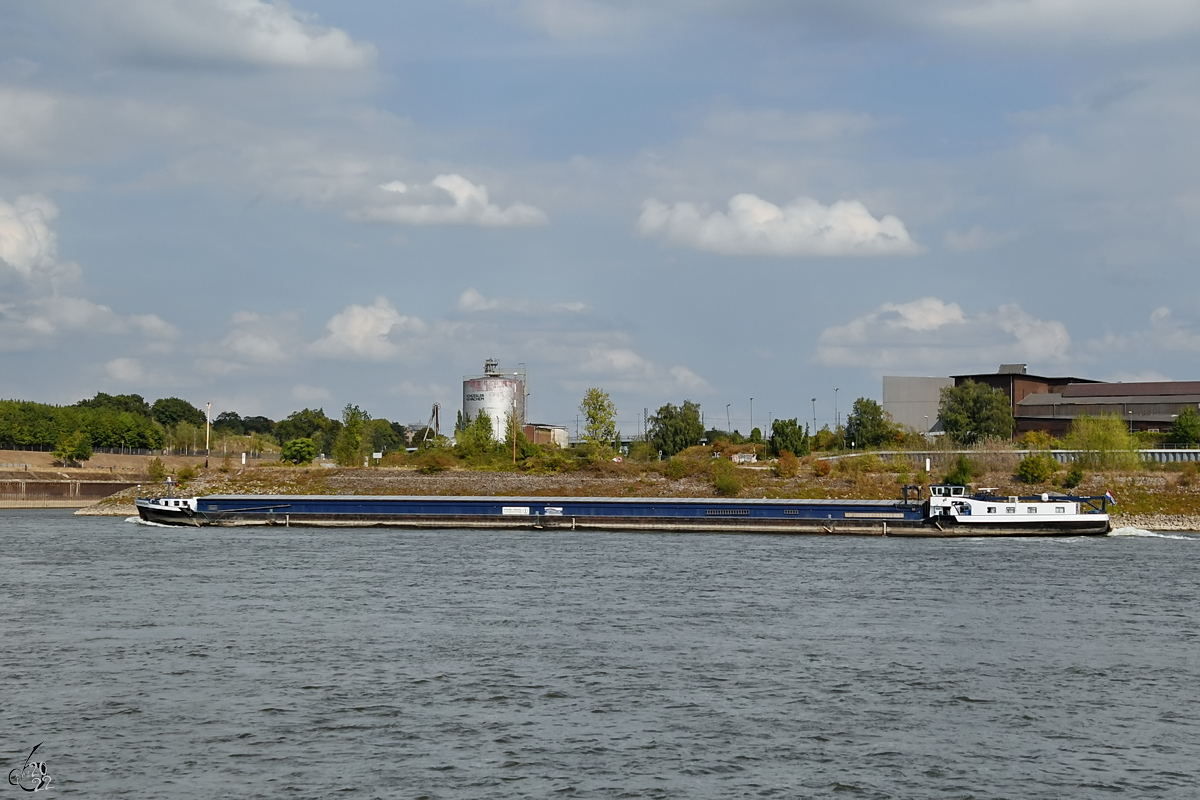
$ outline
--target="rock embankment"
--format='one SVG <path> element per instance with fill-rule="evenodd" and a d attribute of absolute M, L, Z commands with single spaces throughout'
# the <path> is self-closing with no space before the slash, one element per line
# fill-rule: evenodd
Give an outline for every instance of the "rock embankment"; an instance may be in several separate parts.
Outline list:
<path fill-rule="evenodd" d="M 1200 532 L 1200 515 L 1174 514 L 1131 514 L 1114 516 L 1112 522 L 1114 528 L 1129 527 L 1155 531 L 1193 531 Z"/>

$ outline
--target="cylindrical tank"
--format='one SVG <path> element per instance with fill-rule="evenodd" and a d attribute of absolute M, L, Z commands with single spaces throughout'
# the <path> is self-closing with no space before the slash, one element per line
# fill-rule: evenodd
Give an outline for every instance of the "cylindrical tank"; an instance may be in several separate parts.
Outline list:
<path fill-rule="evenodd" d="M 497 440 L 505 440 L 509 415 L 515 411 L 517 425 L 523 426 L 525 422 L 525 377 L 519 373 L 500 373 L 496 362 L 489 360 L 485 365 L 484 376 L 466 378 L 463 382 L 463 416 L 472 420 L 476 420 L 481 412 L 491 418 L 493 434 Z"/>

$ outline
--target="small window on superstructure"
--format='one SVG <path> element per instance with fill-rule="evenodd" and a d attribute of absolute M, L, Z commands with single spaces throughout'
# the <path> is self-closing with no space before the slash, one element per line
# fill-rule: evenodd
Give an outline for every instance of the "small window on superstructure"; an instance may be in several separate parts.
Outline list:
<path fill-rule="evenodd" d="M 1038 510 L 1036 506 L 1029 506 L 1027 509 L 1027 513 L 1036 514 Z"/>
<path fill-rule="evenodd" d="M 1056 506 L 1055 509 L 1055 513 L 1065 513 L 1066 509 L 1062 506 Z"/>
<path fill-rule="evenodd" d="M 1016 513 L 1016 507 L 1014 506 L 1007 506 L 1006 509 L 1006 513 L 1012 514 Z"/>
<path fill-rule="evenodd" d="M 988 506 L 987 509 L 987 513 L 992 514 L 996 513 L 997 511 L 997 507 L 993 506 Z"/>

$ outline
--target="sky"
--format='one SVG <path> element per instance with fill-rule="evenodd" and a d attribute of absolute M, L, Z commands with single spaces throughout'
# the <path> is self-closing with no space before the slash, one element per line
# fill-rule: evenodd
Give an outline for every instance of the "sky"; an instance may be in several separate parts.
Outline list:
<path fill-rule="evenodd" d="M 335 415 L 348 403 L 400 423 L 426 422 L 436 402 L 447 420 L 461 404 L 463 376 L 479 374 L 487 358 L 529 371 L 528 418 L 574 428 L 583 392 L 597 386 L 613 396 L 624 431 L 636 432 L 644 410 L 695 400 L 710 427 L 748 429 L 785 416 L 830 423 L 859 396 L 881 399 L 881 376 L 994 372 L 1001 363 L 1027 363 L 1030 373 L 1125 381 L 1200 378 L 1200 4 L 1192 0 L 407 0 L 273 3 L 256 0 L 0 0 L 0 396 L 65 404 L 102 392 L 182 397 L 201 407 L 278 419 L 307 406 Z"/>

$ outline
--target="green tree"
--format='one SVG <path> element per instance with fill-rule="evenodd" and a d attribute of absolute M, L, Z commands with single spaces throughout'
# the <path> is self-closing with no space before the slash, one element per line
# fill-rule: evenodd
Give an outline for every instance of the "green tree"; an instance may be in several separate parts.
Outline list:
<path fill-rule="evenodd" d="M 1013 421 L 1011 403 L 1003 391 L 968 379 L 960 386 L 942 388 L 938 416 L 946 433 L 956 444 L 969 446 L 990 438 L 1010 438 L 1013 428 Z"/>
<path fill-rule="evenodd" d="M 137 394 L 117 395 L 110 395 L 99 391 L 92 399 L 82 400 L 75 404 L 77 407 L 108 410 L 118 412 L 128 412 L 147 417 L 151 417 L 151 407 L 142 396 Z"/>
<path fill-rule="evenodd" d="M 280 453 L 281 460 L 296 464 L 311 464 L 317 454 L 317 447 L 311 438 L 298 438 L 290 440 L 282 446 Z"/>
<path fill-rule="evenodd" d="M 496 448 L 492 419 L 484 410 L 480 410 L 475 419 L 471 421 L 469 414 L 464 416 L 462 423 L 464 427 L 455 434 L 455 449 L 458 455 L 464 458 L 471 458 L 485 454 L 492 451 Z"/>
<path fill-rule="evenodd" d="M 408 444 L 403 432 L 403 426 L 399 426 L 385 419 L 379 418 L 371 420 L 367 427 L 367 432 L 366 436 L 371 448 L 372 452 L 389 452 L 404 448 Z"/>
<path fill-rule="evenodd" d="M 151 408 L 151 416 L 165 427 L 172 428 L 182 421 L 195 426 L 204 426 L 206 422 L 206 414 L 185 400 L 173 397 L 156 400 Z"/>
<path fill-rule="evenodd" d="M 785 451 L 795 456 L 804 456 L 809 454 L 811 449 L 809 430 L 807 425 L 801 428 L 796 418 L 774 420 L 772 423 L 770 445 L 776 456 L 782 456 Z"/>
<path fill-rule="evenodd" d="M 212 427 L 214 432 L 240 436 L 245 433 L 245 428 L 242 419 L 238 413 L 231 411 L 227 411 L 219 414 L 213 421 Z"/>
<path fill-rule="evenodd" d="M 53 457 L 60 460 L 69 465 L 76 464 L 89 460 L 93 453 L 91 441 L 87 433 L 82 430 L 78 430 L 62 438 L 52 453 Z"/>
<path fill-rule="evenodd" d="M 505 454 L 511 454 L 514 450 L 513 436 L 517 437 L 515 450 L 518 461 L 523 461 L 543 455 L 543 451 L 526 437 L 522 428 L 519 424 L 514 425 L 511 412 L 506 414 L 505 429 L 506 435 L 503 445 Z"/>
<path fill-rule="evenodd" d="M 1081 468 L 1094 469 L 1134 469 L 1140 465 L 1140 460 L 1133 437 L 1125 421 L 1116 415 L 1087 416 L 1083 415 L 1073 420 L 1064 442 L 1066 449 L 1080 451 L 1076 459 Z"/>
<path fill-rule="evenodd" d="M 1200 416 L 1195 408 L 1190 405 L 1182 409 L 1173 422 L 1169 439 L 1173 443 L 1184 445 L 1194 445 L 1200 442 Z"/>
<path fill-rule="evenodd" d="M 617 410 L 615 405 L 607 393 L 598 388 L 588 388 L 578 408 L 585 418 L 585 426 L 582 439 L 594 451 L 607 450 L 618 436 L 615 421 Z"/>
<path fill-rule="evenodd" d="M 889 416 L 875 400 L 861 397 L 854 402 L 851 412 L 848 416 L 845 434 L 855 447 L 877 448 L 895 437 L 895 427 Z"/>
<path fill-rule="evenodd" d="M 704 435 L 704 427 L 701 420 L 700 405 L 686 399 L 681 407 L 669 403 L 661 407 L 649 419 L 649 439 L 654 450 L 662 452 L 663 456 L 668 458 L 690 447 L 699 445 Z"/>
<path fill-rule="evenodd" d="M 1019 462 L 1016 472 L 1016 477 L 1024 483 L 1033 484 L 1043 484 L 1050 480 L 1058 470 L 1058 462 L 1050 455 L 1046 453 L 1031 453 Z"/>
<path fill-rule="evenodd" d="M 361 465 L 364 457 L 364 436 L 366 425 L 371 419 L 370 415 L 356 405 L 347 404 L 343 410 L 342 417 L 342 428 L 333 447 L 333 458 L 339 465 L 348 467 Z"/>
<path fill-rule="evenodd" d="M 290 415 L 275 426 L 274 434 L 281 443 L 297 438 L 311 438 L 317 444 L 319 453 L 331 453 L 339 431 L 341 427 L 341 423 L 326 416 L 322 409 L 310 409 L 306 408 Z"/>

